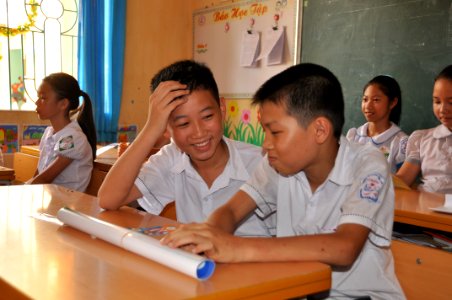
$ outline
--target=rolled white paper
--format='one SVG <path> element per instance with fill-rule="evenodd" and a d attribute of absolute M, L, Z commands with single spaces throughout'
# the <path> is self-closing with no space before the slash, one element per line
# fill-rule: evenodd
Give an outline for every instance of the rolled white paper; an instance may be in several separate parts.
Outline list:
<path fill-rule="evenodd" d="M 109 223 L 65 207 L 60 209 L 57 214 L 57 218 L 65 224 L 70 226 L 130 251 L 155 261 L 183 273 L 200 280 L 206 280 L 213 274 L 215 267 L 214 261 L 201 256 L 184 251 L 180 249 L 175 249 L 161 245 L 159 241 L 144 234 Z"/>

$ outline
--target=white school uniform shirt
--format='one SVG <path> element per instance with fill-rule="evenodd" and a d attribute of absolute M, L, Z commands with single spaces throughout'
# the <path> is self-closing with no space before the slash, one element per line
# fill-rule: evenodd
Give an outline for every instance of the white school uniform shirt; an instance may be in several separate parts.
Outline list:
<path fill-rule="evenodd" d="M 442 124 L 434 128 L 414 131 L 408 139 L 406 160 L 411 163 L 420 165 L 422 173 L 422 182 L 417 188 L 423 190 L 430 192 L 448 194 L 452 194 L 452 132 Z"/>
<path fill-rule="evenodd" d="M 366 123 L 359 127 L 349 129 L 346 136 L 348 140 L 362 144 L 368 143 L 374 145 L 384 153 L 390 166 L 392 173 L 396 173 L 405 160 L 408 135 L 403 132 L 397 125 L 391 122 L 391 127 L 382 133 L 376 136 L 370 137 L 367 135 L 369 123 Z"/>
<path fill-rule="evenodd" d="M 282 177 L 271 167 L 266 159 L 257 167 L 252 177 L 241 189 L 253 198 L 262 217 L 277 212 L 277 237 L 333 233 L 340 224 L 354 223 L 370 228 L 368 240 L 353 265 L 347 270 L 333 269 L 330 296 L 339 299 L 348 299 L 367 295 L 374 299 L 404 299 L 403 293 L 394 272 L 393 258 L 389 248 L 391 241 L 394 212 L 394 189 L 388 166 L 382 153 L 372 146 L 352 143 L 342 136 L 334 166 L 325 182 L 312 194 L 309 183 L 303 171 L 292 176 Z"/>
<path fill-rule="evenodd" d="M 148 161 L 144 164 L 135 182 L 136 186 L 144 196 L 137 201 L 146 211 L 158 215 L 168 203 L 175 201 L 177 220 L 182 223 L 199 222 L 204 222 L 214 210 L 228 201 L 239 189 L 242 184 L 247 180 L 254 169 L 262 158 L 262 149 L 254 145 L 236 141 L 223 137 L 229 151 L 229 159 L 224 170 L 215 180 L 210 188 L 191 164 L 189 156 L 181 151 L 174 142 L 165 146 L 157 153 L 150 157 Z M 269 236 L 270 232 L 267 225 L 254 213 L 235 231 L 235 235 L 248 236 Z"/>
<path fill-rule="evenodd" d="M 47 127 L 43 135 L 39 146 L 40 152 L 40 156 L 38 164 L 38 172 L 40 173 L 44 170 L 59 156 L 63 156 L 72 159 L 71 163 L 54 179 L 52 183 L 64 186 L 71 189 L 84 192 L 89 184 L 93 167 L 93 156 L 91 147 L 86 136 L 83 132 L 77 121 L 72 121 L 62 129 L 55 133 L 52 126 Z"/>

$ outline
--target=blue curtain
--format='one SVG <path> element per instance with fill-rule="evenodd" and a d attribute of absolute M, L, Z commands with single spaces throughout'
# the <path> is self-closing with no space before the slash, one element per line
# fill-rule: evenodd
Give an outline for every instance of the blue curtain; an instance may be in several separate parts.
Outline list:
<path fill-rule="evenodd" d="M 115 142 L 117 138 L 118 121 L 121 101 L 123 78 L 125 37 L 126 15 L 126 0 L 80 0 L 78 48 L 78 79 L 81 87 L 90 97 L 93 103 L 95 124 L 96 124 L 98 142 Z"/>

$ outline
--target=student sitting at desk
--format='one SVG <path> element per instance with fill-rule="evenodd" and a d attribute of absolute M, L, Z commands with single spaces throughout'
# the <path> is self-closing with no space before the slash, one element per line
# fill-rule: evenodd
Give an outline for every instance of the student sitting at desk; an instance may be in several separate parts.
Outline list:
<path fill-rule="evenodd" d="M 434 128 L 414 131 L 408 139 L 406 160 L 396 175 L 402 179 L 408 185 L 412 185 L 421 171 L 422 175 L 422 182 L 417 188 L 430 192 L 434 192 L 448 194 L 452 194 L 452 65 L 449 65 L 441 71 L 435 79 L 433 90 L 433 113 L 441 124 Z"/>
<path fill-rule="evenodd" d="M 392 77 L 385 75 L 380 75 L 375 77 L 366 84 L 364 88 L 361 106 L 364 116 L 368 122 L 357 128 L 351 128 L 347 134 L 347 139 L 356 142 L 363 144 L 368 143 L 374 145 L 384 153 L 391 168 L 391 172 L 395 173 L 405 160 L 406 143 L 408 136 L 398 126 L 400 119 L 402 107 L 402 99 L 401 90 L 396 80 Z"/>
<path fill-rule="evenodd" d="M 394 192 L 389 168 L 382 153 L 373 146 L 350 143 L 341 133 L 344 120 L 344 103 L 340 83 L 329 70 L 315 64 L 299 64 L 284 71 L 267 81 L 255 94 L 253 104 L 260 104 L 261 123 L 265 131 L 263 147 L 267 153 L 264 159 L 244 186 L 224 205 L 215 211 L 204 224 L 185 224 L 162 239 L 162 243 L 174 247 L 188 246 L 196 253 L 202 253 L 219 262 L 306 261 L 319 261 L 332 266 L 332 287 L 329 297 L 341 299 L 403 299 L 404 296 L 394 272 L 392 255 L 390 249 L 394 211 Z M 255 209 L 263 216 L 277 213 L 277 238 L 246 238 L 229 235 L 239 223 Z"/>
<path fill-rule="evenodd" d="M 69 74 L 63 73 L 54 73 L 44 78 L 38 90 L 38 99 L 36 103 L 36 110 L 40 119 L 45 120 L 50 120 L 51 126 L 47 127 L 40 142 L 40 156 L 35 176 L 27 182 L 32 184 L 53 183 L 84 192 L 89 184 L 93 167 L 93 161 L 95 157 L 97 140 L 90 97 L 85 92 L 81 91 L 77 80 Z M 83 104 L 79 106 L 79 96 L 83 97 Z M 77 120 L 71 120 L 71 115 L 77 115 Z"/>
<path fill-rule="evenodd" d="M 136 139 L 121 156 L 108 173 L 98 193 L 101 207 L 108 209 L 116 209 L 137 199 L 139 204 L 147 211 L 159 215 L 164 207 L 175 200 L 177 220 L 182 223 L 203 222 L 211 212 L 228 200 L 248 178 L 262 157 L 261 148 L 253 145 L 232 140 L 223 136 L 223 123 L 225 111 L 225 103 L 220 98 L 216 82 L 209 68 L 194 61 L 179 61 L 163 69 L 155 75 L 151 82 L 150 107 L 146 124 Z M 271 233 L 264 224 L 255 214 L 250 213 L 235 233 L 239 235 L 267 236 Z M 167 128 L 173 141 L 155 154 L 143 165 L 146 156 Z"/>

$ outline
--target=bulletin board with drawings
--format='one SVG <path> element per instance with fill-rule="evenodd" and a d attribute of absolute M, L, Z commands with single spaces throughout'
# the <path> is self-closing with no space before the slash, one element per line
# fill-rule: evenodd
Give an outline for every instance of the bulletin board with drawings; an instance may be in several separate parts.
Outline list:
<path fill-rule="evenodd" d="M 255 91 L 270 77 L 299 62 L 301 33 L 301 21 L 302 9 L 299 0 L 243 0 L 198 10 L 193 13 L 193 56 L 194 60 L 205 63 L 212 71 L 217 82 L 220 94 L 227 98 L 251 98 Z M 266 50 L 265 44 L 272 31 L 282 30 L 281 40 L 282 48 L 281 60 L 277 63 L 271 63 L 267 57 L 257 60 L 250 66 L 245 66 L 241 63 L 244 53 L 244 34 L 254 34 L 259 36 L 259 43 L 256 50 L 256 56 L 262 56 Z"/>

